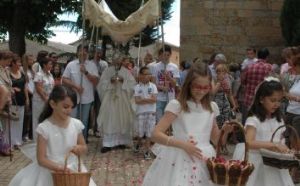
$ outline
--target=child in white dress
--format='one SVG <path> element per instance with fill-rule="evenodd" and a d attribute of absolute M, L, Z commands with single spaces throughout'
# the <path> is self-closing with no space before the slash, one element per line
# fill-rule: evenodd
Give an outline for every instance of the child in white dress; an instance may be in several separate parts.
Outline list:
<path fill-rule="evenodd" d="M 9 186 L 53 186 L 53 184 L 51 172 L 59 171 L 58 172 L 64 171 L 64 159 L 67 153 L 71 151 L 73 153 L 77 155 L 82 155 L 87 152 L 87 147 L 82 134 L 82 130 L 84 127 L 81 121 L 70 117 L 73 108 L 77 102 L 76 93 L 68 87 L 60 85 L 55 87 L 51 93 L 43 111 L 40 116 L 39 121 L 40 123 L 36 129 L 37 135 L 37 147 L 30 145 L 21 150 L 32 159 L 32 163 L 19 171 L 11 181 Z M 65 171 L 72 172 L 78 170 L 77 163 L 77 159 L 75 155 L 72 155 L 68 160 L 67 170 Z M 90 181 L 90 186 L 96 185 L 91 179 Z M 82 165 L 82 170 L 86 172 L 86 168 Z M 36 157 L 34 157 L 36 153 Z"/>
<path fill-rule="evenodd" d="M 294 185 L 288 170 L 286 169 L 280 169 L 264 165 L 259 149 L 267 149 L 272 151 L 283 152 L 289 150 L 287 146 L 280 142 L 282 138 L 282 133 L 285 130 L 278 131 L 274 137 L 274 142 L 270 142 L 272 134 L 279 126 L 284 125 L 283 119 L 280 110 L 280 106 L 283 95 L 283 88 L 278 79 L 272 77 L 268 77 L 258 86 L 253 103 L 249 111 L 245 125 L 246 139 L 249 145 L 249 162 L 253 163 L 255 167 L 247 182 L 247 186 L 292 186 Z M 233 155 L 233 159 L 243 159 L 244 155 L 244 144 L 238 144 Z"/>
<path fill-rule="evenodd" d="M 219 113 L 216 103 L 211 102 L 209 94 L 211 90 L 211 79 L 210 71 L 207 65 L 203 63 L 196 63 L 190 70 L 187 75 L 180 94 L 178 98 L 171 101 L 166 108 L 165 113 L 155 128 L 152 137 L 153 141 L 166 146 L 161 146 L 156 158 L 148 170 L 143 183 L 144 186 L 187 186 L 191 185 L 204 186 L 212 185 L 206 164 L 206 159 L 215 156 L 215 151 L 209 140 L 211 140 L 215 145 L 219 137 L 219 130 L 215 118 Z M 173 136 L 168 136 L 164 133 L 172 124 Z M 228 125 L 223 125 L 226 134 L 233 128 Z"/>

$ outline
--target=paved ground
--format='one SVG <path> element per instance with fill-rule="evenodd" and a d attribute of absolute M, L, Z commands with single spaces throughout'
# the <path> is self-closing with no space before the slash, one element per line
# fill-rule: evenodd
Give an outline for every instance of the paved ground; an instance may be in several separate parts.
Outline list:
<path fill-rule="evenodd" d="M 100 139 L 92 137 L 89 144 L 89 151 L 87 155 L 84 159 L 85 166 L 92 171 L 92 176 L 97 185 L 108 186 L 141 185 L 143 177 L 147 169 L 150 165 L 152 161 L 150 160 L 145 161 L 142 153 L 134 154 L 131 149 L 119 150 L 114 150 L 110 152 L 104 154 L 100 153 Z M 29 164 L 32 161 L 27 158 L 19 151 L 14 151 L 14 157 L 12 162 L 9 161 L 9 157 L 4 157 L 0 156 L 0 186 L 7 186 L 9 182 L 16 173 L 22 168 Z"/>
<path fill-rule="evenodd" d="M 84 159 L 85 166 L 92 171 L 92 176 L 97 185 L 102 186 L 136 186 L 141 185 L 144 176 L 147 169 L 150 165 L 152 161 L 150 160 L 145 161 L 142 153 L 134 154 L 131 149 L 119 150 L 114 150 L 110 152 L 104 154 L 100 153 L 100 138 L 91 137 L 89 145 L 89 151 L 87 155 Z M 4 157 L 0 156 L 0 186 L 7 186 L 9 182 L 16 173 L 22 168 L 29 164 L 31 161 L 27 158 L 19 151 L 14 151 L 14 157 L 12 162 L 9 161 L 9 157 Z M 228 150 L 233 151 L 232 145 Z"/>

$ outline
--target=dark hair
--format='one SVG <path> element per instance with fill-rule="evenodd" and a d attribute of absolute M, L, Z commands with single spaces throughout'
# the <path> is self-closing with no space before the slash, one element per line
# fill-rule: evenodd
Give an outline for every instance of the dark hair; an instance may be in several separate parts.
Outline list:
<path fill-rule="evenodd" d="M 283 87 L 280 82 L 279 82 L 272 80 L 270 81 L 263 81 L 258 87 L 255 95 L 254 100 L 248 113 L 248 117 L 254 115 L 258 117 L 261 122 L 265 121 L 266 117 L 266 113 L 267 114 L 265 109 L 260 100 L 266 97 L 271 96 L 274 92 L 279 91 L 283 91 Z M 274 118 L 274 116 L 279 123 L 282 119 L 282 114 L 280 110 L 280 108 L 279 108 L 270 116 L 273 118 Z"/>
<path fill-rule="evenodd" d="M 180 62 L 180 67 L 184 70 L 189 69 L 191 67 L 190 63 L 184 60 Z"/>
<path fill-rule="evenodd" d="M 57 63 L 58 64 L 55 64 L 51 70 L 51 74 L 53 75 L 53 78 L 60 78 L 62 75 L 61 69 L 61 65 Z M 55 71 L 55 67 L 57 67 L 58 65 L 59 70 L 58 74 L 54 74 L 56 73 L 53 71 Z"/>
<path fill-rule="evenodd" d="M 87 52 L 89 47 L 87 46 L 89 45 L 83 45 L 81 44 L 77 46 L 77 51 L 76 49 L 77 53 L 78 53 L 81 48 L 85 49 Z M 83 46 L 83 47 L 82 48 L 82 46 Z"/>
<path fill-rule="evenodd" d="M 38 52 L 37 56 L 36 61 L 41 62 L 39 61 L 47 57 L 48 56 L 48 52 L 44 50 L 42 50 Z"/>
<path fill-rule="evenodd" d="M 14 53 L 10 51 L 5 51 L 1 50 L 3 51 L 0 50 L 0 60 L 13 59 L 13 57 Z"/>
<path fill-rule="evenodd" d="M 231 63 L 229 66 L 229 70 L 230 72 L 234 72 L 241 71 L 241 64 L 239 63 Z"/>
<path fill-rule="evenodd" d="M 141 74 L 145 71 L 143 70 L 148 70 L 150 69 L 146 66 L 144 66 L 140 68 L 139 73 L 140 74 Z"/>
<path fill-rule="evenodd" d="M 170 46 L 168 45 L 164 45 L 164 47 L 163 47 L 159 50 L 159 54 L 163 54 L 161 53 L 166 52 L 172 53 L 172 50 Z"/>
<path fill-rule="evenodd" d="M 66 98 L 69 97 L 71 100 L 73 104 L 73 107 L 71 108 L 75 108 L 77 103 L 77 97 L 76 93 L 73 89 L 68 86 L 64 85 L 56 85 L 53 89 L 49 96 L 49 98 L 41 114 L 40 114 L 38 122 L 40 123 L 44 121 L 44 120 L 48 118 L 52 115 L 53 111 L 52 107 L 50 106 L 50 102 L 51 100 L 57 103 L 58 102 L 62 101 Z"/>
<path fill-rule="evenodd" d="M 296 55 L 292 58 L 293 60 L 293 65 L 295 66 L 300 65 L 300 53 Z"/>
<path fill-rule="evenodd" d="M 47 57 L 43 57 L 45 58 L 41 58 L 38 62 L 42 69 L 43 69 L 45 65 L 47 65 L 50 61 L 51 60 Z"/>
<path fill-rule="evenodd" d="M 57 53 L 53 52 L 52 51 L 49 55 L 49 57 L 52 57 L 57 55 Z"/>
<path fill-rule="evenodd" d="M 209 77 L 210 82 L 212 79 L 211 72 L 209 68 L 208 69 L 208 65 L 202 62 L 198 62 L 193 64 L 188 72 L 185 80 L 183 84 L 182 89 L 178 97 L 178 101 L 180 102 L 181 107 L 183 111 L 188 112 L 190 111 L 188 107 L 187 102 L 188 100 L 192 99 L 191 89 L 191 85 L 194 80 L 198 77 L 200 76 L 205 77 Z M 205 95 L 201 101 L 202 104 L 204 108 L 205 108 L 212 112 L 211 103 L 211 97 L 209 93 L 206 95 Z"/>
<path fill-rule="evenodd" d="M 287 47 L 283 49 L 281 53 L 281 55 L 284 59 L 289 58 L 291 58 L 293 56 L 292 47 Z"/>
<path fill-rule="evenodd" d="M 265 60 L 270 54 L 269 50 L 267 48 L 263 48 L 259 50 L 257 54 L 258 59 L 264 59 Z"/>
<path fill-rule="evenodd" d="M 256 53 L 256 49 L 253 47 L 249 47 L 245 50 L 248 51 L 254 51 L 252 52 Z"/>
<path fill-rule="evenodd" d="M 215 58 L 218 53 L 213 53 L 210 57 L 208 65 L 210 65 L 214 63 L 215 59 Z"/>
<path fill-rule="evenodd" d="M 14 65 L 18 62 L 17 61 L 21 60 L 20 56 L 16 54 L 13 54 L 13 57 L 10 65 L 11 67 L 13 63 Z"/>

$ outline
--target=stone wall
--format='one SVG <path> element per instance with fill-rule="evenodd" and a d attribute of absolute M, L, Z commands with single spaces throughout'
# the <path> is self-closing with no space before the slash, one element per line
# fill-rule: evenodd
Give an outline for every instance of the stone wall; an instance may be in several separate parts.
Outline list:
<path fill-rule="evenodd" d="M 199 57 L 203 59 L 209 59 L 210 55 L 215 52 L 223 52 L 230 62 L 241 62 L 245 56 L 245 49 L 249 46 L 253 46 L 258 49 L 262 47 L 270 48 L 272 61 L 278 63 L 280 62 L 280 52 L 284 45 L 284 41 L 281 35 L 280 20 L 280 13 L 283 2 L 283 0 L 181 0 L 181 41 L 180 54 L 181 60 L 187 59 L 191 59 L 195 57 Z"/>

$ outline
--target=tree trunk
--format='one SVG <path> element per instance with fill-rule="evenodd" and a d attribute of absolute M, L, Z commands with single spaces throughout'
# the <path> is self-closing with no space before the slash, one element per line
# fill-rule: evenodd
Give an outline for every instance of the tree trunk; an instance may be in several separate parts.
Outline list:
<path fill-rule="evenodd" d="M 25 30 L 25 25 L 26 23 L 24 18 L 26 15 L 26 10 L 23 5 L 23 3 L 17 3 L 15 6 L 12 21 L 9 30 L 9 49 L 13 52 L 21 56 L 25 53 Z"/>

